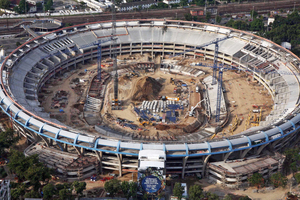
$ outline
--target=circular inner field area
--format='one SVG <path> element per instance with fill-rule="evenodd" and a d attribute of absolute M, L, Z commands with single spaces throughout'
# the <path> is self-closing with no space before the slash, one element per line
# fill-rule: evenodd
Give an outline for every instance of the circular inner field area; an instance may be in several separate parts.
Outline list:
<path fill-rule="evenodd" d="M 214 91 L 220 81 L 213 85 L 209 80 L 212 76 L 212 62 L 201 59 L 162 58 L 157 56 L 150 60 L 148 54 L 118 57 L 118 99 L 120 103 L 117 107 L 113 105 L 114 93 L 114 73 L 112 69 L 112 59 L 106 59 L 102 61 L 101 81 L 97 75 L 97 64 L 92 62 L 58 74 L 47 82 L 39 94 L 39 99 L 46 112 L 50 113 L 52 117 L 69 126 L 83 130 L 87 130 L 97 135 L 97 130 L 95 126 L 104 127 L 118 134 L 122 134 L 138 139 L 158 140 L 162 139 L 173 140 L 192 134 L 198 134 L 205 138 L 212 138 L 225 137 L 239 133 L 251 127 L 257 126 L 270 113 L 273 103 L 272 97 L 259 82 L 252 78 L 252 74 L 235 69 L 228 66 L 223 66 L 222 90 L 222 100 L 219 123 L 215 120 L 213 102 L 217 95 Z M 183 71 L 173 71 L 177 67 Z M 197 67 L 195 63 L 202 63 Z"/>

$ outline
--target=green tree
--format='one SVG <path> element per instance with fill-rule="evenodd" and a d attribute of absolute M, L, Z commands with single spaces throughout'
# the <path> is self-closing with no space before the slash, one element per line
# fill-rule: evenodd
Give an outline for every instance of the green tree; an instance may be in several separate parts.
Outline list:
<path fill-rule="evenodd" d="M 115 179 L 112 179 L 106 182 L 105 183 L 104 185 L 105 191 L 109 193 L 111 197 L 114 197 L 116 193 L 118 193 L 120 189 L 120 184 L 119 180 Z"/>
<path fill-rule="evenodd" d="M 192 21 L 193 18 L 191 14 L 190 13 L 186 13 L 185 15 L 184 13 L 185 20 L 190 21 Z"/>
<path fill-rule="evenodd" d="M 209 192 L 206 193 L 206 198 L 209 200 L 219 200 L 219 196 L 213 193 Z"/>
<path fill-rule="evenodd" d="M 257 187 L 257 189 L 258 189 L 264 185 L 264 181 L 265 181 L 262 175 L 258 173 L 254 173 L 249 179 L 248 177 L 248 180 L 250 184 L 251 185 Z"/>
<path fill-rule="evenodd" d="M 298 173 L 294 175 L 295 178 L 298 184 L 300 183 L 300 173 Z"/>
<path fill-rule="evenodd" d="M 12 146 L 18 142 L 20 138 L 14 135 L 14 133 L 13 129 L 8 129 L 5 131 L 0 133 L 0 155 L 3 155 L 4 151 Z"/>
<path fill-rule="evenodd" d="M 228 194 L 226 194 L 223 200 L 233 200 L 232 196 Z"/>
<path fill-rule="evenodd" d="M 244 197 L 239 198 L 239 200 L 250 200 L 252 199 L 247 196 L 242 196 Z"/>
<path fill-rule="evenodd" d="M 124 180 L 121 184 L 121 189 L 125 198 L 128 200 L 131 196 L 130 191 L 129 192 L 130 188 L 129 182 L 125 181 Z"/>
<path fill-rule="evenodd" d="M 20 199 L 25 195 L 27 188 L 28 187 L 24 184 L 19 184 L 17 187 L 11 190 L 11 195 L 12 199 L 16 199 L 14 200 Z"/>
<path fill-rule="evenodd" d="M 24 154 L 18 151 L 12 149 L 11 154 L 9 157 L 10 162 L 8 164 L 9 169 L 13 172 L 17 174 L 19 181 L 29 180 L 31 185 L 35 187 L 33 188 L 37 191 L 40 186 L 40 181 L 45 181 L 50 179 L 51 175 L 51 171 L 49 168 L 45 167 L 43 163 L 39 162 L 38 155 L 34 155 L 26 157 L 25 156 Z"/>
<path fill-rule="evenodd" d="M 218 24 L 222 21 L 222 17 L 219 15 L 216 16 L 216 21 Z"/>
<path fill-rule="evenodd" d="M 250 12 L 251 18 L 252 16 L 254 20 L 258 15 L 257 11 L 253 10 L 251 10 Z"/>
<path fill-rule="evenodd" d="M 173 195 L 179 199 L 181 199 L 184 192 L 184 187 L 181 186 L 181 183 L 177 182 L 176 182 L 173 189 Z"/>
<path fill-rule="evenodd" d="M 284 151 L 284 155 L 286 156 L 284 164 L 284 169 L 285 169 L 287 173 L 289 171 L 287 170 L 291 170 L 294 173 L 298 171 L 297 163 L 300 159 L 300 155 L 299 154 L 300 150 L 298 146 L 297 148 L 293 148 L 287 149 Z"/>
<path fill-rule="evenodd" d="M 68 189 L 64 189 L 66 188 L 59 190 L 59 200 L 71 200 L 73 199 L 72 194 L 72 190 Z"/>
<path fill-rule="evenodd" d="M 44 186 L 42 192 L 43 190 L 43 196 L 44 194 L 43 198 L 46 200 L 49 200 L 50 199 L 56 194 L 54 185 L 52 183 L 48 183 L 48 184 Z"/>
<path fill-rule="evenodd" d="M 190 187 L 188 191 L 189 197 L 189 199 L 194 200 L 199 200 L 204 198 L 203 190 L 200 185 L 194 185 Z"/>
<path fill-rule="evenodd" d="M 137 183 L 133 182 L 132 182 L 130 183 L 129 184 L 129 189 L 131 196 L 132 197 L 134 198 L 132 199 L 136 199 L 137 197 L 137 193 L 138 187 Z"/>
<path fill-rule="evenodd" d="M 41 198 L 41 195 L 36 191 L 32 190 L 28 192 L 24 195 L 24 198 Z"/>
<path fill-rule="evenodd" d="M 25 1 L 27 0 L 22 0 L 20 1 L 18 6 L 14 7 L 14 11 L 18 12 L 16 13 L 22 14 L 27 13 L 29 10 L 29 4 Z"/>
<path fill-rule="evenodd" d="M 0 8 L 5 9 L 9 8 L 10 4 L 10 1 L 8 0 L 0 0 Z"/>
<path fill-rule="evenodd" d="M 181 0 L 180 2 L 180 6 L 187 6 L 188 4 L 188 0 Z"/>
<path fill-rule="evenodd" d="M 206 12 L 206 17 L 205 15 L 206 22 L 210 22 L 209 21 L 211 18 L 211 13 L 210 12 Z"/>
<path fill-rule="evenodd" d="M 82 192 L 86 189 L 86 182 L 81 182 L 75 181 L 74 183 L 73 181 L 73 186 L 75 190 L 77 195 L 81 194 L 82 196 Z"/>
<path fill-rule="evenodd" d="M 283 176 L 280 172 L 278 172 L 274 174 L 270 177 L 270 181 L 276 189 L 278 187 L 283 187 L 283 188 L 287 185 L 287 181 L 288 181 L 287 177 Z"/>
<path fill-rule="evenodd" d="M 47 0 L 46 4 L 44 6 L 45 11 L 51 10 L 51 9 L 53 5 L 53 0 Z"/>

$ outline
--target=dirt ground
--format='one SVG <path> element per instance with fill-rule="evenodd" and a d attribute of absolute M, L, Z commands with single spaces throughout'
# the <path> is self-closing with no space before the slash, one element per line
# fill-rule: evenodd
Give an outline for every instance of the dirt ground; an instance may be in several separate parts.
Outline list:
<path fill-rule="evenodd" d="M 215 138 L 233 135 L 241 132 L 255 125 L 255 123 L 250 124 L 259 117 L 260 113 L 253 113 L 252 110 L 258 109 L 262 108 L 262 121 L 269 114 L 272 108 L 273 101 L 267 90 L 260 84 L 252 81 L 251 77 L 241 73 L 239 74 L 235 71 L 224 71 L 223 76 L 223 85 L 226 90 L 225 97 L 230 106 L 228 112 L 230 112 L 230 118 L 222 133 L 219 133 Z M 186 125 L 191 123 L 196 119 L 187 115 L 187 111 L 190 110 L 191 106 L 195 106 L 201 99 L 199 94 L 194 92 L 196 85 L 190 82 L 191 77 L 184 76 L 176 74 L 168 74 L 156 69 L 156 72 L 140 73 L 140 77 L 133 77 L 129 79 L 120 76 L 119 91 L 119 99 L 124 103 L 122 110 L 110 111 L 110 103 L 113 98 L 113 80 L 108 84 L 103 109 L 100 114 L 111 113 L 115 118 L 120 117 L 132 121 L 138 126 L 137 117 L 133 110 L 133 106 L 137 106 L 142 102 L 131 102 L 131 98 L 135 87 L 140 78 L 147 76 L 157 79 L 164 80 L 163 87 L 158 95 L 175 97 L 177 95 L 173 93 L 175 85 L 170 84 L 170 78 L 181 80 L 188 85 L 190 93 L 189 103 L 189 108 L 184 110 L 180 115 L 178 124 Z M 52 79 L 52 83 L 46 88 L 51 94 L 43 94 L 44 98 L 41 103 L 45 110 L 62 122 L 70 126 L 81 127 L 85 124 L 84 120 L 80 118 L 80 112 L 73 106 L 80 101 L 84 101 L 86 89 L 83 89 L 81 94 L 76 93 L 70 86 L 70 81 L 76 78 L 86 79 L 85 87 L 88 88 L 89 83 L 93 75 L 91 72 L 96 70 L 96 64 L 87 64 L 79 69 L 69 72 L 58 78 Z M 60 113 L 58 109 L 51 108 L 52 99 L 56 91 L 63 90 L 68 92 L 68 103 L 64 109 L 64 113 Z M 118 57 L 118 64 L 126 64 L 150 61 L 149 53 L 142 55 L 138 54 L 133 56 L 122 56 Z M 147 126 L 142 128 L 142 135 L 156 136 L 158 132 L 162 136 L 169 136 L 171 131 L 158 131 L 153 127 Z M 180 62 L 177 64 L 188 66 L 194 62 L 200 62 L 208 65 L 212 65 L 212 61 L 205 61 L 202 59 L 185 59 L 173 58 Z M 199 67 L 206 75 L 195 78 L 197 83 L 202 79 L 212 74 L 211 68 L 205 67 Z M 231 127 L 235 118 L 239 118 L 240 124 L 236 129 L 232 131 Z M 109 59 L 102 62 L 107 66 L 111 66 Z M 172 129 L 174 134 L 182 133 L 181 130 Z M 84 76 L 77 75 L 86 70 L 89 72 Z M 156 57 L 154 62 L 160 62 L 160 57 Z M 248 118 L 251 119 L 248 126 L 245 125 Z M 77 116 L 76 120 L 73 116 Z M 75 125 L 74 121 L 78 122 Z"/>
<path fill-rule="evenodd" d="M 113 116 L 126 119 L 132 121 L 139 126 L 139 122 L 137 121 L 137 117 L 133 110 L 134 105 L 131 100 L 133 95 L 134 89 L 137 85 L 137 82 L 141 79 L 146 76 L 151 77 L 155 79 L 160 79 L 163 84 L 161 91 L 157 96 L 167 96 L 176 97 L 176 94 L 173 93 L 175 85 L 170 84 L 170 78 L 181 80 L 188 85 L 189 89 L 193 93 L 190 93 L 190 103 L 189 107 L 194 106 L 199 102 L 200 98 L 199 93 L 195 93 L 195 84 L 190 83 L 189 80 L 192 78 L 186 76 L 164 73 L 159 70 L 155 71 L 157 72 L 140 73 L 141 77 L 132 77 L 131 79 L 119 78 L 123 81 L 119 85 L 119 99 L 121 99 L 123 104 L 122 103 L 123 110 L 111 110 L 113 111 L 107 110 L 110 112 L 112 112 Z M 170 135 L 170 131 L 157 131 L 154 127 L 146 126 L 140 134 L 148 136 L 156 136 L 158 132 L 160 136 L 166 136 Z M 190 123 L 196 119 L 191 117 L 184 118 L 188 110 L 186 106 L 184 110 L 180 115 L 179 120 L 176 124 L 186 125 Z M 109 96 L 106 100 L 107 105 L 113 98 L 113 84 L 108 84 L 108 90 Z M 176 130 L 172 129 L 172 133 L 183 132 L 180 130 Z M 143 101 L 136 101 L 136 106 L 140 105 Z M 198 83 L 199 79 L 195 78 Z"/>

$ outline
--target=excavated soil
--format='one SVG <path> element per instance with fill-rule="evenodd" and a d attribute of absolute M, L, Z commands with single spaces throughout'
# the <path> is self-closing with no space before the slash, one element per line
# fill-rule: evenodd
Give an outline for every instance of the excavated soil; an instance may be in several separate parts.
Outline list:
<path fill-rule="evenodd" d="M 146 77 L 141 78 L 136 84 L 136 88 L 135 86 L 134 91 L 132 98 L 133 101 L 141 101 L 145 100 L 150 101 L 157 99 L 157 97 L 162 88 L 162 85 L 157 81 L 154 78 L 146 76 Z"/>

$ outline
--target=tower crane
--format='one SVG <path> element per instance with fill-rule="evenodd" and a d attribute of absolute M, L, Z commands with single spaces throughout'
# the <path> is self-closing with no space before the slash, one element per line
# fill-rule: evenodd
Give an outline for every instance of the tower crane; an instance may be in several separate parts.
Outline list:
<path fill-rule="evenodd" d="M 97 46 L 97 77 L 100 83 L 101 81 L 101 64 L 102 54 L 101 56 L 102 50 L 102 43 L 104 43 L 112 40 L 111 36 L 110 38 L 99 40 L 89 44 L 83 46 L 80 48 L 86 48 L 92 46 Z"/>
<path fill-rule="evenodd" d="M 114 99 L 112 99 L 112 106 L 115 107 L 111 109 L 118 109 L 119 104 L 120 106 L 120 102 L 118 99 L 118 77 L 117 56 L 115 50 L 116 42 L 117 38 L 116 37 L 116 17 L 115 4 L 115 0 L 112 0 L 112 28 L 111 39 L 113 44 L 112 45 L 112 51 L 113 67 L 114 73 L 115 71 L 114 78 Z"/>
<path fill-rule="evenodd" d="M 195 47 L 195 49 L 185 51 L 182 53 L 176 54 L 173 56 L 177 56 L 183 54 L 187 52 L 194 51 L 213 44 L 215 45 L 214 55 L 213 66 L 212 65 L 213 72 L 212 85 L 215 85 L 217 82 L 217 71 L 219 68 L 218 84 L 217 95 L 216 114 L 216 122 L 219 122 L 220 114 L 221 101 L 222 93 L 222 80 L 223 70 L 219 65 L 218 67 L 217 60 L 218 56 L 219 44 L 218 43 L 229 38 L 230 38 L 230 36 L 226 36 L 222 38 L 217 38 L 211 41 Z"/>
<path fill-rule="evenodd" d="M 218 67 L 217 66 L 217 61 L 218 55 L 219 45 L 218 43 L 229 38 L 230 38 L 230 36 L 226 36 L 222 38 L 217 38 L 211 41 L 198 46 L 197 46 L 193 49 L 188 50 L 181 53 L 176 54 L 173 56 L 171 57 L 175 57 L 183 54 L 189 52 L 197 50 L 199 50 L 204 47 L 214 44 L 215 46 L 214 54 L 213 67 L 213 72 L 212 85 L 216 84 L 217 80 L 217 78 L 216 76 Z"/>

